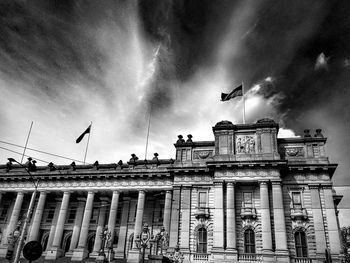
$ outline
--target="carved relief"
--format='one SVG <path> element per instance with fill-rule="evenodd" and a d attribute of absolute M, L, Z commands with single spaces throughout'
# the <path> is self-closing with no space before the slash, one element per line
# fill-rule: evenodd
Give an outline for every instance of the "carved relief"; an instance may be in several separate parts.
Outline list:
<path fill-rule="evenodd" d="M 193 159 L 204 159 L 211 158 L 213 155 L 213 151 L 211 150 L 202 150 L 200 151 L 194 151 L 193 155 Z"/>
<path fill-rule="evenodd" d="M 254 154 L 256 151 L 256 141 L 255 136 L 251 135 L 240 135 L 236 137 L 236 153 L 239 154 Z"/>
<path fill-rule="evenodd" d="M 285 147 L 285 150 L 286 156 L 293 157 L 303 157 L 304 155 L 304 151 L 303 147 Z"/>

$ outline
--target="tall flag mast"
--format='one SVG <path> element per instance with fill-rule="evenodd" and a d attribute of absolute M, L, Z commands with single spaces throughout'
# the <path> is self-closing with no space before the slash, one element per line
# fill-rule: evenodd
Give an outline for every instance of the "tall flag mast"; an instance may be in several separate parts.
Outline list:
<path fill-rule="evenodd" d="M 242 96 L 243 98 L 243 124 L 245 124 L 245 104 L 244 87 L 244 83 L 242 82 L 239 86 L 235 88 L 229 93 L 221 93 L 221 101 L 229 101 L 229 100 L 239 96 Z"/>
<path fill-rule="evenodd" d="M 92 122 L 91 122 L 87 129 L 76 139 L 76 143 L 80 143 L 80 142 L 84 137 L 87 133 L 88 134 L 88 138 L 85 152 L 84 159 L 84 164 L 86 163 L 86 159 L 89 143 L 91 131 Z"/>

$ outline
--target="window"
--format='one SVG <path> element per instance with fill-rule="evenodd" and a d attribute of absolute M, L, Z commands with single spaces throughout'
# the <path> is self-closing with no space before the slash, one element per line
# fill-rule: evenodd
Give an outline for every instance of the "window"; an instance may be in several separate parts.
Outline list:
<path fill-rule="evenodd" d="M 300 208 L 298 209 L 302 208 L 301 197 L 301 193 L 299 192 L 292 192 L 292 196 L 293 208 Z"/>
<path fill-rule="evenodd" d="M 207 233 L 206 229 L 202 227 L 203 228 L 198 229 L 198 236 L 197 249 L 197 253 L 207 253 Z"/>
<path fill-rule="evenodd" d="M 296 256 L 299 257 L 307 257 L 307 242 L 305 232 L 301 231 L 296 231 L 295 234 L 295 242 Z"/>
<path fill-rule="evenodd" d="M 92 211 L 92 214 L 90 222 L 92 224 L 96 224 L 98 220 L 99 213 L 99 209 L 96 207 L 94 207 Z"/>
<path fill-rule="evenodd" d="M 255 235 L 253 230 L 251 229 L 246 229 L 244 233 L 244 252 L 247 253 L 255 253 Z"/>
<path fill-rule="evenodd" d="M 252 196 L 252 192 L 244 192 L 243 195 L 243 199 L 244 203 L 243 204 L 245 208 L 253 208 Z"/>
<path fill-rule="evenodd" d="M 4 204 L 0 214 L 0 221 L 6 221 L 9 207 L 11 205 L 7 204 Z"/>
<path fill-rule="evenodd" d="M 45 222 L 47 223 L 51 223 L 53 220 L 55 212 L 55 206 L 50 206 L 52 207 L 49 207 L 47 216 Z"/>
<path fill-rule="evenodd" d="M 69 213 L 67 218 L 66 223 L 70 223 L 68 224 L 74 223 L 76 214 L 77 207 L 72 207 L 69 209 Z"/>
<path fill-rule="evenodd" d="M 201 208 L 206 208 L 207 206 L 207 192 L 199 192 L 198 199 L 198 207 Z"/>

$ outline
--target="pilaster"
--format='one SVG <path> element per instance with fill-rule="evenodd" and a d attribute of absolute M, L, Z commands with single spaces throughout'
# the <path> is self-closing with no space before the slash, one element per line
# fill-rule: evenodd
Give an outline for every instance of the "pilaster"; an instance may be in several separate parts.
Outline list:
<path fill-rule="evenodd" d="M 224 221 L 223 198 L 223 182 L 221 181 L 218 181 L 214 182 L 214 205 L 215 209 L 214 210 L 213 233 L 213 241 L 212 256 L 212 260 L 216 260 L 223 259 L 224 243 Z"/>
<path fill-rule="evenodd" d="M 174 186 L 172 201 L 171 216 L 171 221 L 169 235 L 169 248 L 173 250 L 176 246 L 178 244 L 179 226 L 179 222 L 180 202 L 180 193 L 181 195 L 180 187 L 176 186 Z"/>

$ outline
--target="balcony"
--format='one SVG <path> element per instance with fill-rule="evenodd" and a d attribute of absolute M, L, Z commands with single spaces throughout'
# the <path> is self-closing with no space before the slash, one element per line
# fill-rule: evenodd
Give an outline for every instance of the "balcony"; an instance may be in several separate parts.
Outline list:
<path fill-rule="evenodd" d="M 209 208 L 205 207 L 197 207 L 195 212 L 194 214 L 197 219 L 202 218 L 209 218 L 210 214 L 209 213 Z"/>
<path fill-rule="evenodd" d="M 295 263 L 311 263 L 314 261 L 310 258 L 302 257 L 296 257 L 292 259 L 292 262 Z"/>
<path fill-rule="evenodd" d="M 205 253 L 194 253 L 196 254 L 192 254 L 192 260 L 196 262 L 208 262 L 209 260 L 209 254 Z"/>
<path fill-rule="evenodd" d="M 297 208 L 293 207 L 295 208 L 291 208 L 291 219 L 294 220 L 306 220 L 308 219 L 307 210 L 304 208 Z"/>
<path fill-rule="evenodd" d="M 242 254 L 238 254 L 238 262 L 262 262 L 262 256 L 261 254 L 251 253 L 240 253 Z"/>
<path fill-rule="evenodd" d="M 256 219 L 257 216 L 256 209 L 252 207 L 242 207 L 241 212 L 241 218 L 244 219 Z"/>

